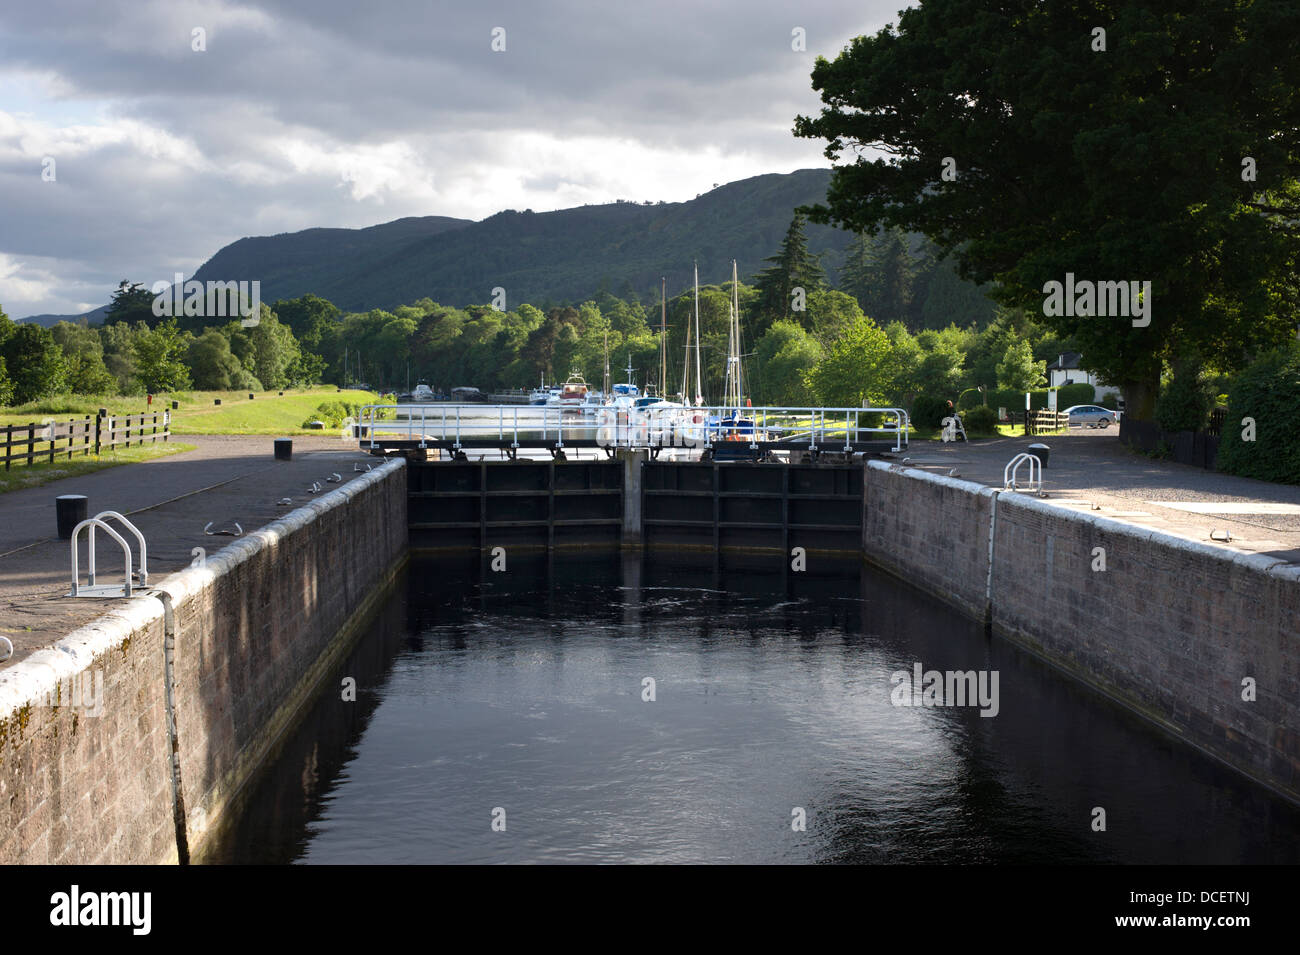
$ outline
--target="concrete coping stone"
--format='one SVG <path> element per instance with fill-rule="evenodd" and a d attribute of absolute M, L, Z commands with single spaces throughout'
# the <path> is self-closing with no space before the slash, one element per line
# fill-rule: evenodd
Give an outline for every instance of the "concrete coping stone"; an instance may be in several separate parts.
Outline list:
<path fill-rule="evenodd" d="M 1263 555 L 1232 551 L 1168 531 L 1140 526 L 1102 515 L 1068 509 L 1049 498 L 1045 499 L 950 477 L 889 462 L 868 461 L 868 468 L 895 472 L 908 478 L 965 492 L 973 495 L 998 496 L 999 507 L 1018 507 L 1091 525 L 1098 530 L 1164 546 L 1197 556 L 1226 562 L 1291 583 L 1300 584 L 1300 566 Z"/>
<path fill-rule="evenodd" d="M 212 581 L 335 508 L 348 504 L 352 498 L 406 465 L 404 458 L 390 458 L 379 466 L 232 543 L 205 559 L 204 566 L 186 568 L 170 575 L 156 585 L 144 589 L 92 621 L 10 667 L 0 671 L 0 720 L 8 719 L 26 705 L 47 699 L 61 682 L 85 670 L 96 659 L 165 614 L 162 603 L 152 596 L 159 591 L 168 593 L 175 604 L 204 590 Z"/>

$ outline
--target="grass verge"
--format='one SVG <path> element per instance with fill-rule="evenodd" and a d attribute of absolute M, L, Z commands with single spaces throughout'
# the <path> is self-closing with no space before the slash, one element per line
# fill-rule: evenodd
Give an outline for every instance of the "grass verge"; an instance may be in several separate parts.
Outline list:
<path fill-rule="evenodd" d="M 151 413 L 170 409 L 172 434 L 210 434 L 285 435 L 318 433 L 302 427 L 305 421 L 318 417 L 317 408 L 321 403 L 344 402 L 358 405 L 377 402 L 378 396 L 372 392 L 349 390 L 338 392 L 334 386 L 315 386 L 308 389 L 286 390 L 282 395 L 274 391 L 257 392 L 252 400 L 247 392 L 218 392 L 194 391 L 155 395 L 151 406 L 144 396 L 63 396 L 0 409 L 0 426 L 38 424 L 50 419 L 66 424 L 68 419 L 95 415 L 101 407 L 113 415 Z M 326 427 L 325 433 L 337 433 L 339 429 Z M 178 409 L 171 410 L 172 401 L 177 401 Z"/>

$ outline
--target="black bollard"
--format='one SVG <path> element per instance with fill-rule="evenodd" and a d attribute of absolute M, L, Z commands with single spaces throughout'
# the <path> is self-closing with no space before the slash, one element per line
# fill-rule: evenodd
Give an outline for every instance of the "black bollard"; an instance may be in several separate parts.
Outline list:
<path fill-rule="evenodd" d="M 222 404 L 222 400 L 218 398 L 214 400 L 214 405 L 218 406 Z"/>
<path fill-rule="evenodd" d="M 248 394 L 248 399 L 250 400 L 254 400 L 255 396 L 252 392 Z"/>
<path fill-rule="evenodd" d="M 83 495 L 61 495 L 56 497 L 56 515 L 58 536 L 63 539 L 70 539 L 76 526 L 88 517 L 88 498 Z"/>
<path fill-rule="evenodd" d="M 171 400 L 171 408 L 176 411 L 179 407 L 179 402 L 176 400 Z"/>
<path fill-rule="evenodd" d="M 1028 446 L 1026 450 L 1030 454 L 1039 458 L 1042 467 L 1046 468 L 1048 465 L 1048 461 L 1050 454 L 1050 447 L 1041 443 L 1036 443 Z"/>
<path fill-rule="evenodd" d="M 292 448 L 292 439 L 286 438 L 274 439 L 274 456 L 276 460 L 288 461 L 291 460 Z"/>

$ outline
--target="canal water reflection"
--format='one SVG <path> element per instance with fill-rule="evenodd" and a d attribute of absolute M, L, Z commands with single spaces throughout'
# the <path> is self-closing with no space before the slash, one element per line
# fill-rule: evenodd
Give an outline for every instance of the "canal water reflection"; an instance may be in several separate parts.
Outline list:
<path fill-rule="evenodd" d="M 771 558 L 715 567 L 712 556 L 634 559 L 589 555 L 554 559 L 512 557 L 504 574 L 473 558 L 413 559 L 402 583 L 249 795 L 247 806 L 215 851 L 213 861 L 271 863 L 698 862 L 809 863 L 1293 863 L 1299 860 L 1300 811 L 1064 677 L 926 596 L 859 564 L 830 565 L 811 557 L 808 572 L 773 571 Z M 981 716 L 980 706 L 903 706 L 901 671 L 997 671 L 997 715 Z M 1106 831 L 1093 831 L 1096 807 L 1105 809 Z M 356 701 L 345 701 L 345 678 L 356 679 Z"/>

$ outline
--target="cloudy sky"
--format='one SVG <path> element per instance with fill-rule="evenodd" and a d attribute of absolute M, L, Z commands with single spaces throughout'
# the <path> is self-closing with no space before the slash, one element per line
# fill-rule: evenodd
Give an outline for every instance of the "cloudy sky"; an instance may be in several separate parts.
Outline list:
<path fill-rule="evenodd" d="M 640 4 L 563 0 L 452 3 L 336 0 L 237 2 L 223 0 L 46 0 L 0 5 L 0 306 L 13 318 L 42 313 L 79 313 L 106 303 L 121 278 L 150 284 L 190 271 L 234 239 L 321 226 L 354 227 L 434 213 L 478 220 L 506 208 L 542 211 L 620 199 L 679 201 L 738 178 L 827 164 L 820 143 L 791 136 L 792 117 L 820 107 L 808 81 L 816 54 L 832 57 L 854 36 L 896 21 L 903 0 L 800 0 L 721 0 Z M 804 30 L 806 51 L 793 50 L 795 29 Z M 194 50 L 198 28 L 207 50 Z"/>

